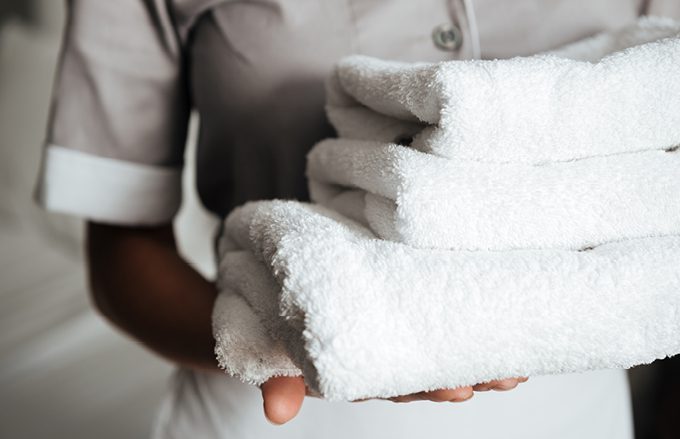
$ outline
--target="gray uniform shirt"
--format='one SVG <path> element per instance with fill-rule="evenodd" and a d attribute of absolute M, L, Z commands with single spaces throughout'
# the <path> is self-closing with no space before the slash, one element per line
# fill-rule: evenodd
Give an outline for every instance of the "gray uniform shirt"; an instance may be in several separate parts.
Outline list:
<path fill-rule="evenodd" d="M 39 201 L 48 208 L 103 222 L 133 225 L 171 222 L 181 202 L 181 175 L 189 114 L 193 108 L 201 115 L 196 165 L 198 193 L 206 207 L 221 216 L 245 200 L 268 198 L 306 198 L 304 166 L 306 151 L 318 140 L 334 134 L 324 115 L 323 81 L 337 58 L 354 53 L 406 61 L 434 61 L 477 57 L 498 58 L 535 53 L 628 23 L 641 14 L 680 16 L 680 0 L 148 0 L 71 0 L 56 82 L 38 191 Z M 157 422 L 155 437 L 275 437 L 279 438 L 422 437 L 449 435 L 465 438 L 631 438 L 631 428 L 625 374 L 621 371 L 603 371 L 587 374 L 534 377 L 519 389 L 504 395 L 481 395 L 458 407 L 433 404 L 396 405 L 378 401 L 355 404 L 329 404 L 311 397 L 293 423 L 277 430 L 263 421 L 258 390 L 218 374 L 182 371 L 176 375 Z"/>
<path fill-rule="evenodd" d="M 127 224 L 167 223 L 180 207 L 180 178 L 189 112 L 194 107 L 201 116 L 196 165 L 198 191 L 204 206 L 221 216 L 245 200 L 268 198 L 305 198 L 304 153 L 318 140 L 334 134 L 323 113 L 323 81 L 337 58 L 354 53 L 407 61 L 434 61 L 477 57 L 492 58 L 536 53 L 608 29 L 625 25 L 643 12 L 680 16 L 680 2 L 675 0 L 371 0 L 237 0 L 71 0 L 49 123 L 43 169 L 39 186 L 39 199 L 46 207 L 100 221 Z M 447 24 L 455 27 L 455 42 L 447 38 Z"/>

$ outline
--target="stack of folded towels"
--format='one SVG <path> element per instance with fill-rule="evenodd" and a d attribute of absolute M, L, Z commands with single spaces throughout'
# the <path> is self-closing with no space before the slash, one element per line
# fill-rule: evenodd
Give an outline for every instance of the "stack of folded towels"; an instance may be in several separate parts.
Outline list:
<path fill-rule="evenodd" d="M 646 17 L 625 29 L 596 36 L 552 52 L 505 60 L 406 64 L 353 55 L 337 64 L 327 84 L 327 113 L 340 138 L 319 142 L 308 155 L 308 175 L 313 204 L 290 201 L 257 201 L 236 209 L 227 217 L 219 248 L 219 291 L 213 318 L 217 357 L 225 371 L 255 385 L 275 376 L 303 376 L 310 389 L 331 400 L 393 396 L 513 377 L 631 366 L 680 353 L 680 141 L 680 22 Z"/>

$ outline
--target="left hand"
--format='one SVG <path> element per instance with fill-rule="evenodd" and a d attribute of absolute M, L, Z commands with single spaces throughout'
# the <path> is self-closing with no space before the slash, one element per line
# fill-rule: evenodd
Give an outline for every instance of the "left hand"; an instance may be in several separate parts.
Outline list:
<path fill-rule="evenodd" d="M 264 412 L 267 419 L 274 424 L 279 425 L 286 423 L 295 417 L 301 408 L 307 390 L 303 377 L 275 377 L 262 384 L 261 388 L 263 399 Z M 511 378 L 502 380 L 496 380 L 486 383 L 452 389 L 443 389 L 426 392 L 421 392 L 397 397 L 389 398 L 390 401 L 402 403 L 423 400 L 435 402 L 461 402 L 470 399 L 475 391 L 486 391 L 490 390 L 507 391 L 515 388 L 521 383 L 526 382 L 529 378 Z"/>

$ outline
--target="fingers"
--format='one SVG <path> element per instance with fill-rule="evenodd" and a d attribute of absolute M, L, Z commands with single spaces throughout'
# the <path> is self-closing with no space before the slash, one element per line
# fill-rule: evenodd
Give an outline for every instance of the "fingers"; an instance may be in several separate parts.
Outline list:
<path fill-rule="evenodd" d="M 472 386 L 463 387 L 452 389 L 443 389 L 427 392 L 421 392 L 397 397 L 389 398 L 390 401 L 402 403 L 423 400 L 438 402 L 460 402 L 468 400 L 474 396 L 474 391 L 486 391 L 491 390 L 502 391 L 506 391 L 514 389 L 521 383 L 528 381 L 528 377 L 522 377 L 499 380 L 494 380 L 487 383 L 483 383 Z"/>
<path fill-rule="evenodd" d="M 395 402 L 400 402 L 398 403 L 417 401 L 423 400 L 437 402 L 461 402 L 470 399 L 474 394 L 471 386 L 452 389 L 442 389 L 426 392 L 422 392 L 391 398 L 388 400 Z"/>
<path fill-rule="evenodd" d="M 474 391 L 486 391 L 490 390 L 501 391 L 506 391 L 514 389 L 521 383 L 528 381 L 526 377 L 498 380 L 494 380 L 487 383 L 483 383 L 472 386 L 463 387 L 452 389 L 442 389 L 433 391 L 416 393 L 397 397 L 389 398 L 390 401 L 401 403 L 424 400 L 436 402 L 460 402 L 468 400 L 474 396 Z"/>
<path fill-rule="evenodd" d="M 506 391 L 511 390 L 518 386 L 521 383 L 528 381 L 528 378 L 524 377 L 514 378 L 499 380 L 494 380 L 487 383 L 483 383 L 473 386 L 474 391 L 489 391 L 487 390 Z"/>
<path fill-rule="evenodd" d="M 437 402 L 460 402 L 465 401 L 473 397 L 474 393 L 471 386 L 452 389 L 443 389 L 427 392 L 422 392 L 422 399 Z"/>
<path fill-rule="evenodd" d="M 302 377 L 275 377 L 261 385 L 265 417 L 271 422 L 278 425 L 284 424 L 294 418 L 300 410 L 306 393 L 309 393 Z M 460 402 L 468 400 L 474 396 L 474 391 L 485 391 L 490 390 L 505 391 L 510 390 L 527 381 L 526 377 L 495 380 L 485 383 L 452 389 L 442 389 L 389 398 L 390 401 L 401 403 L 425 400 L 436 402 Z"/>
<path fill-rule="evenodd" d="M 275 377 L 262 384 L 261 388 L 263 400 L 264 413 L 266 418 L 272 423 L 278 425 L 284 424 L 294 418 L 300 410 L 305 396 L 306 388 L 302 377 Z"/>

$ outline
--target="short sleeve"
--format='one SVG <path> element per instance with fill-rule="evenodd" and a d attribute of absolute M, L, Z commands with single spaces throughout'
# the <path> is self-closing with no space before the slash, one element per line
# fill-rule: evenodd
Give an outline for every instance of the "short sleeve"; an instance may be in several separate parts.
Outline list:
<path fill-rule="evenodd" d="M 181 202 L 181 172 L 188 122 L 189 104 L 182 50 L 165 0 L 70 0 L 63 43 L 55 81 L 42 165 L 36 192 L 38 202 L 48 209 L 103 222 L 131 225 L 159 224 L 170 221 L 177 211 Z"/>

